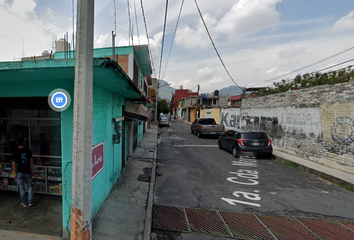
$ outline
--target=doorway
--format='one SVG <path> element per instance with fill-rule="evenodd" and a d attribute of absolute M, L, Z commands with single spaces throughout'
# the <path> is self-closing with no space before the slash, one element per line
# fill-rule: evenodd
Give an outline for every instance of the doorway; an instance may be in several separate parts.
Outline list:
<path fill-rule="evenodd" d="M 48 105 L 47 97 L 8 97 L 6 98 L 0 98 L 0 191 L 1 201 L 3 206 L 0 212 L 3 221 L 0 222 L 0 229 L 7 230 L 21 231 L 58 236 L 62 236 L 62 180 L 61 117 L 60 113 L 53 111 Z M 34 169 L 33 180 L 34 200 L 37 204 L 31 208 L 37 209 L 23 209 L 20 203 L 18 184 L 13 177 L 11 166 L 12 154 L 17 148 L 17 139 L 21 137 L 26 140 L 26 147 L 32 150 L 34 161 Z M 30 214 L 26 210 L 32 210 Z M 37 219 L 41 219 L 40 224 Z M 14 209 L 9 212 L 8 209 Z"/>

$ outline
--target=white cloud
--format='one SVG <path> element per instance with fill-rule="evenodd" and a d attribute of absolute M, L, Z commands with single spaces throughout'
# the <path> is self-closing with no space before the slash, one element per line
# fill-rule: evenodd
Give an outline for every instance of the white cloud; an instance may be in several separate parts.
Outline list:
<path fill-rule="evenodd" d="M 111 34 L 109 33 L 107 33 L 103 35 L 101 33 L 94 41 L 94 47 L 96 48 L 100 48 L 104 47 L 109 46 L 109 41 L 110 43 L 112 39 L 111 38 Z"/>
<path fill-rule="evenodd" d="M 199 78 L 205 78 L 209 77 L 213 75 L 215 71 L 212 69 L 208 67 L 203 68 L 199 69 L 198 68 L 198 72 Z"/>
<path fill-rule="evenodd" d="M 240 38 L 263 30 L 275 27 L 279 22 L 280 13 L 274 7 L 283 0 L 241 0 L 234 4 L 230 11 L 225 14 L 225 15 L 220 21 L 218 25 L 218 30 L 231 36 Z"/>
<path fill-rule="evenodd" d="M 40 20 L 35 13 L 36 4 L 36 0 L 14 0 L 11 2 L 4 0 L 0 0 L 0 22 L 2 22 L 0 29 L 1 34 L 0 57 L 0 61 L 10 61 L 15 59 L 17 60 L 21 57 L 23 48 L 25 56 L 40 55 L 43 50 L 51 50 L 52 46 L 53 35 L 59 31 L 59 28 L 49 23 Z"/>
<path fill-rule="evenodd" d="M 347 15 L 343 17 L 335 23 L 333 27 L 332 26 L 332 31 L 337 32 L 353 32 L 354 30 L 354 10 Z"/>
<path fill-rule="evenodd" d="M 199 23 L 196 29 L 191 29 L 188 25 L 184 25 L 180 28 L 177 31 L 176 35 L 175 40 L 178 45 L 182 46 L 188 50 L 194 49 L 199 48 L 197 49 L 204 48 L 210 44 L 210 40 L 209 40 L 204 27 L 201 22 L 200 25 Z"/>
<path fill-rule="evenodd" d="M 283 0 L 240 0 L 230 8 L 219 9 L 211 8 L 212 4 L 209 4 L 209 8 L 207 8 L 210 12 L 202 12 L 204 20 L 215 43 L 220 36 L 223 33 L 231 38 L 241 38 L 258 32 L 267 29 L 276 27 L 279 22 L 280 13 L 275 8 L 276 5 Z M 176 36 L 176 43 L 188 50 L 205 48 L 210 46 L 210 41 L 202 22 L 199 18 L 195 27 L 194 28 L 192 22 L 182 25 L 178 30 Z"/>
<path fill-rule="evenodd" d="M 280 51 L 278 54 L 280 58 L 291 58 L 297 55 L 304 53 L 306 50 L 306 48 L 304 47 L 296 47 L 292 46 L 290 47 L 285 50 Z"/>

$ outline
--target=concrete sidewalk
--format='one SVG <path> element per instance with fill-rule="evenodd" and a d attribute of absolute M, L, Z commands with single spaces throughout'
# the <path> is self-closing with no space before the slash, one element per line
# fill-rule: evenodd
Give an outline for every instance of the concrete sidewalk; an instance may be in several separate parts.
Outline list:
<path fill-rule="evenodd" d="M 276 159 L 279 160 L 284 161 L 293 162 L 299 165 L 299 167 L 304 169 L 307 171 L 317 175 L 324 179 L 325 179 L 334 183 L 338 183 L 350 185 L 350 186 L 354 187 L 354 175 L 338 170 L 325 166 L 321 164 L 310 161 L 282 151 L 277 150 L 273 150 L 273 154 Z"/>
<path fill-rule="evenodd" d="M 121 181 L 117 182 L 93 222 L 93 240 L 114 240 L 118 239 L 131 240 L 141 240 L 150 239 L 151 229 L 153 197 L 153 191 L 156 173 L 157 137 L 158 130 L 157 126 L 152 125 L 150 129 L 147 129 L 140 144 L 134 152 L 133 156 L 127 164 L 125 172 L 123 173 Z"/>

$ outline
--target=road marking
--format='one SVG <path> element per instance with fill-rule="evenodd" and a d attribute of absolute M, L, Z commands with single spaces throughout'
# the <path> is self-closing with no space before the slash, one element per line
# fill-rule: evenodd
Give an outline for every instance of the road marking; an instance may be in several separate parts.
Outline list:
<path fill-rule="evenodd" d="M 259 181 L 254 179 L 259 179 L 259 173 L 257 169 L 236 169 L 238 170 L 229 173 L 237 176 L 227 177 L 227 181 L 237 184 L 242 185 L 259 185 Z M 235 191 L 231 194 L 238 199 L 234 199 L 227 198 L 223 197 L 221 199 L 230 205 L 234 206 L 238 204 L 248 205 L 257 207 L 261 207 L 261 203 L 249 202 L 252 201 L 261 201 L 261 197 L 258 190 L 252 190 L 256 193 L 249 192 Z M 250 167 L 257 168 L 257 161 L 250 159 L 239 159 L 231 162 L 231 166 L 242 167 Z M 243 198 L 248 201 L 238 200 Z"/>
<path fill-rule="evenodd" d="M 179 148 L 191 148 L 198 147 L 203 148 L 218 147 L 218 145 L 173 145 L 174 147 Z"/>

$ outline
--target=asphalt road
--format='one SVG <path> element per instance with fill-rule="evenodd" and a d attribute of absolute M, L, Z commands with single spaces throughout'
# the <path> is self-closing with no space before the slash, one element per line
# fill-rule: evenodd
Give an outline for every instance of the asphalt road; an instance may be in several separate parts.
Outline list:
<path fill-rule="evenodd" d="M 162 128 L 162 143 L 158 148 L 157 160 L 158 164 L 154 198 L 154 204 L 179 207 L 229 210 L 239 212 L 246 212 L 295 216 L 311 216 L 354 219 L 354 193 L 341 188 L 327 181 L 321 179 L 311 174 L 283 164 L 273 159 L 257 159 L 250 157 L 235 158 L 228 152 L 217 149 L 217 138 L 199 138 L 190 132 L 190 125 L 178 120 L 172 120 L 169 128 Z"/>

